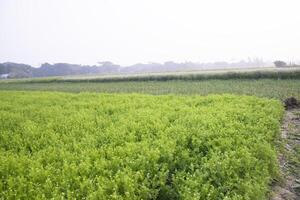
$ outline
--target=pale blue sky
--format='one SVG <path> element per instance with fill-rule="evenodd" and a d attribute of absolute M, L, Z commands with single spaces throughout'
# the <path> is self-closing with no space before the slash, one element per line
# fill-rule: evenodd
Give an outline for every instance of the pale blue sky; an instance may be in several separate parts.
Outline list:
<path fill-rule="evenodd" d="M 98 61 L 109 60 L 124 65 L 150 61 L 157 62 L 162 62 L 170 60 L 179 61 L 218 61 L 223 60 L 227 61 L 243 59 L 250 57 L 262 57 L 266 60 L 282 59 L 288 61 L 300 60 L 300 16 L 299 12 L 300 0 L 178 0 L 0 0 L 0 62 L 11 61 L 31 64 L 36 66 L 44 62 L 64 62 L 86 64 L 94 64 Z"/>

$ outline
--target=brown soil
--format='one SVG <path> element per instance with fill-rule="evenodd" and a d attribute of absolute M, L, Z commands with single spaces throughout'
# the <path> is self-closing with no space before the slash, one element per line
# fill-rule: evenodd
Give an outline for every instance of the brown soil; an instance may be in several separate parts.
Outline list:
<path fill-rule="evenodd" d="M 295 108 L 293 109 L 288 109 L 285 114 L 282 125 L 281 130 L 281 141 L 283 149 L 280 150 L 279 157 L 280 168 L 282 176 L 283 181 L 276 183 L 273 189 L 271 200 L 295 200 L 300 199 L 300 153 L 299 155 L 300 149 L 300 108 Z"/>
<path fill-rule="evenodd" d="M 295 108 L 299 108 L 300 104 L 295 97 L 291 97 L 289 98 L 288 98 L 284 100 L 285 108 L 287 110 Z"/>

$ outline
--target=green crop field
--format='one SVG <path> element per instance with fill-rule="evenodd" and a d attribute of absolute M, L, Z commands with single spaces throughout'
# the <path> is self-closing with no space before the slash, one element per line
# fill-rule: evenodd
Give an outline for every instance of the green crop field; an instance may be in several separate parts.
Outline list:
<path fill-rule="evenodd" d="M 107 94 L 85 93 L 76 94 L 55 92 L 20 92 L 0 91 L 0 199 L 76 199 L 206 199 L 267 199 L 272 181 L 278 178 L 278 166 L 274 143 L 279 134 L 280 121 L 283 113 L 283 107 L 279 101 L 249 96 L 223 95 L 195 96 L 127 94 Z"/>
<path fill-rule="evenodd" d="M 49 91 L 80 92 L 90 92 L 113 93 L 145 93 L 158 95 L 161 94 L 168 94 L 193 95 L 223 94 L 226 93 L 241 95 L 252 95 L 260 97 L 274 98 L 282 100 L 289 97 L 293 96 L 300 99 L 300 78 L 298 79 L 238 79 L 218 80 L 214 79 L 212 80 L 190 81 L 186 80 L 160 81 L 135 81 L 113 82 L 40 82 L 36 83 L 11 81 L 7 82 L 0 81 L 0 90 L 26 90 Z"/>
<path fill-rule="evenodd" d="M 261 97 L 273 98 L 283 100 L 289 97 L 293 97 L 300 98 L 300 71 L 298 67 L 294 69 L 263 71 L 236 71 L 208 73 L 208 72 L 195 73 L 153 74 L 128 75 L 92 76 L 78 76 L 36 78 L 0 80 L 0 90 L 24 90 L 45 91 L 80 92 L 120 93 L 136 93 L 153 94 L 157 95 L 166 94 L 194 95 L 223 94 L 251 95 Z"/>

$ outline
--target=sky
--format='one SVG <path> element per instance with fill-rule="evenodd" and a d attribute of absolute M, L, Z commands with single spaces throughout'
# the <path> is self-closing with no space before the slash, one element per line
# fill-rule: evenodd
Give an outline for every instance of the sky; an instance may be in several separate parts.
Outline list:
<path fill-rule="evenodd" d="M 81 64 L 95 64 L 99 61 L 111 61 L 118 64 L 127 65 L 138 63 L 174 61 L 178 62 L 191 61 L 195 62 L 236 61 L 243 59 L 259 57 L 271 61 L 275 60 L 300 61 L 300 16 L 299 12 L 300 0 L 145 0 L 0 0 L 0 62 L 19 62 L 37 66 L 45 62 L 53 63 L 62 62 Z"/>

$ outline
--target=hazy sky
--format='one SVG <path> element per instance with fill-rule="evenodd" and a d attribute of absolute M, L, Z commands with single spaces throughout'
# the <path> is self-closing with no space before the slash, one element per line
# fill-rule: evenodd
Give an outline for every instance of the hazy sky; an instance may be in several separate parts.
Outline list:
<path fill-rule="evenodd" d="M 299 12 L 300 0 L 0 0 L 0 62 L 11 61 L 31 64 L 36 66 L 44 62 L 63 62 L 87 64 L 94 64 L 98 61 L 109 60 L 124 65 L 140 62 L 162 62 L 170 60 L 179 61 L 218 61 L 223 60 L 227 61 L 243 59 L 250 57 L 261 57 L 267 60 L 281 59 L 286 60 L 300 60 L 300 16 Z"/>

